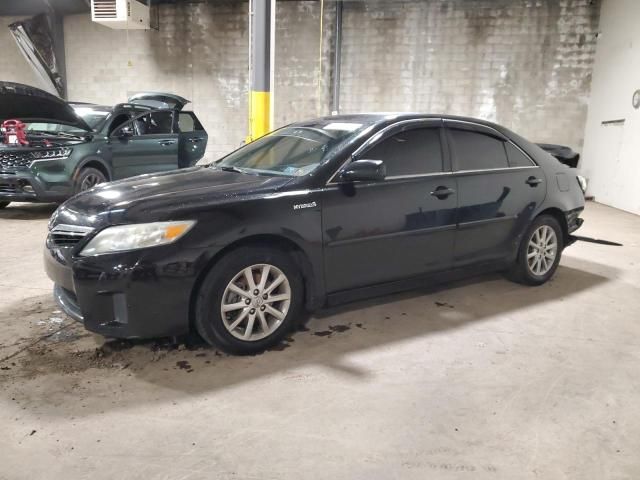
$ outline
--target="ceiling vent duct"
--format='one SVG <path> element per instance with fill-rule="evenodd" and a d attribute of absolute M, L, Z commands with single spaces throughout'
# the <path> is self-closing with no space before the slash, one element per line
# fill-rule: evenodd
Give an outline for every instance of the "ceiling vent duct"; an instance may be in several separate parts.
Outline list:
<path fill-rule="evenodd" d="M 91 9 L 92 21 L 114 29 L 143 29 L 145 30 L 150 28 L 150 21 L 149 6 L 137 0 L 91 0 Z"/>

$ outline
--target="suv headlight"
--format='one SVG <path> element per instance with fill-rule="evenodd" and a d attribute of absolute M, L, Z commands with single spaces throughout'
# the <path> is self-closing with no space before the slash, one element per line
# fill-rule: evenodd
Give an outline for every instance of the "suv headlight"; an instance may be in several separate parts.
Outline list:
<path fill-rule="evenodd" d="M 54 148 L 38 150 L 32 152 L 32 156 L 34 160 L 33 163 L 40 161 L 49 160 L 62 160 L 66 159 L 70 156 L 72 152 L 72 148 L 66 147 L 62 147 L 60 148 Z"/>
<path fill-rule="evenodd" d="M 583 192 L 583 194 L 586 194 L 587 187 L 588 183 L 586 178 L 580 175 L 576 175 L 577 180 L 580 187 Z"/>
<path fill-rule="evenodd" d="M 196 221 L 171 221 L 113 226 L 100 231 L 80 252 L 80 256 L 87 256 L 131 250 L 151 247 L 173 243 L 184 235 L 195 225 Z"/>

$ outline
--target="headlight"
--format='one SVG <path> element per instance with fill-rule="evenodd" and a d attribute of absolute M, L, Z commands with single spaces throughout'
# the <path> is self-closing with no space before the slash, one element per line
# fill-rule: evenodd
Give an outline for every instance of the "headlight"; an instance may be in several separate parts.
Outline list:
<path fill-rule="evenodd" d="M 34 159 L 33 163 L 40 161 L 47 160 L 62 160 L 67 158 L 72 154 L 72 149 L 67 147 L 61 148 L 53 148 L 49 149 L 37 150 L 32 152 L 32 156 Z"/>
<path fill-rule="evenodd" d="M 173 243 L 184 235 L 195 225 L 196 221 L 174 221 L 170 222 L 161 222 L 113 226 L 105 229 L 98 233 L 83 249 L 80 253 L 81 256 L 86 256 L 145 248 Z"/>
<path fill-rule="evenodd" d="M 586 194 L 587 188 L 588 183 L 586 178 L 580 175 L 576 175 L 577 180 L 580 187 L 584 194 Z"/>

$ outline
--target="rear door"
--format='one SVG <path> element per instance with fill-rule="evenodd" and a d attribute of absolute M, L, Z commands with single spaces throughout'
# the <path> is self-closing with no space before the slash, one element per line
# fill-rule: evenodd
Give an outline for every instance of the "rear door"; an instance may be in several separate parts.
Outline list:
<path fill-rule="evenodd" d="M 193 112 L 187 111 L 181 111 L 175 113 L 175 124 L 174 129 L 177 134 L 179 139 L 178 154 L 178 168 L 184 168 L 189 167 L 194 165 L 204 156 L 208 138 L 207 134 L 203 127 Z"/>
<path fill-rule="evenodd" d="M 115 130 L 110 139 L 114 177 L 118 179 L 142 174 L 173 170 L 178 168 L 178 134 L 173 132 L 173 110 L 155 110 L 138 116 Z M 133 136 L 123 136 L 121 131 L 125 128 L 133 128 Z"/>
<path fill-rule="evenodd" d="M 355 158 L 383 160 L 388 171 L 385 181 L 342 183 L 338 180 L 331 180 L 324 191 L 322 209 L 324 238 L 325 278 L 328 291 L 333 292 L 400 279 L 428 272 L 447 269 L 451 266 L 455 233 L 455 214 L 457 201 L 455 180 L 450 173 L 441 120 L 413 120 L 398 123 L 387 129 L 369 145 L 362 148 Z"/>
<path fill-rule="evenodd" d="M 454 266 L 462 266 L 478 262 L 500 260 L 513 253 L 519 244 L 519 240 L 530 220 L 532 213 L 544 199 L 546 194 L 545 176 L 540 168 L 512 142 L 492 128 L 470 122 L 445 120 L 459 192 L 458 223 L 454 256 Z"/>

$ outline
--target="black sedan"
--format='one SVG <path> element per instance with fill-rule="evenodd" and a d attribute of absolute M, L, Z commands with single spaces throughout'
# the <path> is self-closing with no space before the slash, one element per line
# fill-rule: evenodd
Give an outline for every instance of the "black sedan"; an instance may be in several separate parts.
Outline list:
<path fill-rule="evenodd" d="M 209 343 L 238 354 L 258 352 L 280 341 L 297 323 L 305 310 L 408 288 L 426 280 L 441 281 L 461 272 L 481 269 L 505 271 L 512 280 L 531 285 L 541 285 L 555 273 L 563 249 L 572 242 L 571 233 L 579 227 L 585 199 L 576 174 L 540 148 L 501 126 L 470 118 L 408 114 L 386 115 L 367 114 L 329 117 L 289 125 L 243 147 L 210 166 L 142 176 L 98 186 L 67 201 L 51 217 L 44 261 L 60 307 L 90 330 L 111 337 L 137 338 L 184 335 L 193 328 Z"/>

